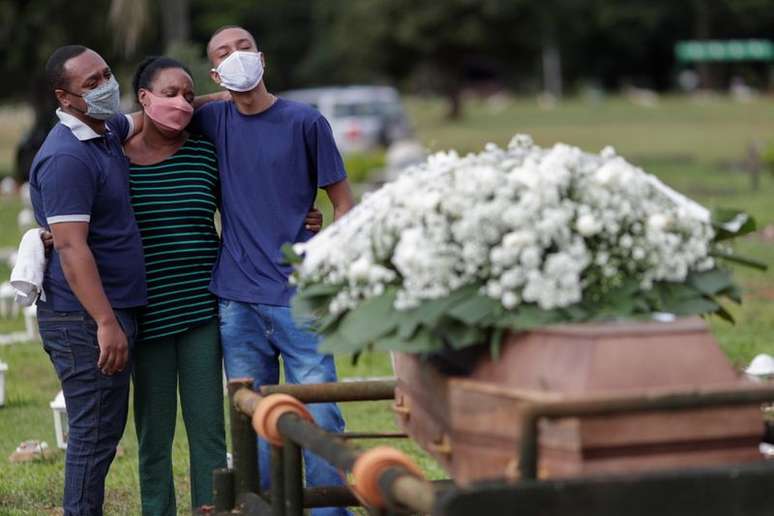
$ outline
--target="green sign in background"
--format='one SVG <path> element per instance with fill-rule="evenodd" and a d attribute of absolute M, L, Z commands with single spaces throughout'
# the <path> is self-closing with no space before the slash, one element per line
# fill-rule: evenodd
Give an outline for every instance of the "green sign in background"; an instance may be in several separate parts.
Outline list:
<path fill-rule="evenodd" d="M 678 42 L 675 48 L 675 55 L 679 61 L 690 62 L 708 62 L 713 61 L 717 62 L 740 61 L 774 61 L 774 42 L 767 40 L 709 40 L 707 41 L 686 41 Z"/>

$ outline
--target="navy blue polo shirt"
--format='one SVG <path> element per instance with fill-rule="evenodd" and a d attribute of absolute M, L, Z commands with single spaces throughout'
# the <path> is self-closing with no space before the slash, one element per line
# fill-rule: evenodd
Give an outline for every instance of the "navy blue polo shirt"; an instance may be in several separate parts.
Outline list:
<path fill-rule="evenodd" d="M 70 222 L 89 222 L 88 245 L 94 257 L 105 293 L 113 308 L 120 309 L 139 307 L 146 304 L 145 270 L 142 243 L 130 201 L 128 160 L 122 151 L 122 142 L 131 131 L 131 121 L 124 115 L 118 115 L 107 122 L 108 131 L 101 136 L 76 118 L 58 109 L 59 122 L 52 128 L 34 160 L 30 172 L 31 199 L 38 225 L 48 228 L 55 223 Z M 84 310 L 65 278 L 59 256 L 54 249 L 50 257 L 44 278 L 43 289 L 46 299 L 37 301 L 39 306 L 65 312 Z"/>
<path fill-rule="evenodd" d="M 283 244 L 305 241 L 312 235 L 304 227 L 305 216 L 313 206 L 318 189 L 346 179 L 345 169 L 328 122 L 318 111 L 304 104 L 279 98 L 270 108 L 256 115 L 242 115 L 232 101 L 207 103 L 194 114 L 193 126 L 215 143 L 218 160 L 221 195 L 222 242 L 209 289 L 220 298 L 256 304 L 288 306 L 294 290 L 287 281 L 292 269 L 285 262 L 280 249 Z"/>

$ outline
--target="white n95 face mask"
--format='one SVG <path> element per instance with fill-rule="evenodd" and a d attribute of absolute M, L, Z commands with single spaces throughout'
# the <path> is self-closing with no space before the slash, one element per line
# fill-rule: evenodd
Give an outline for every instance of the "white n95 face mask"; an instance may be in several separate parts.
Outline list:
<path fill-rule="evenodd" d="M 244 92 L 249 91 L 256 87 L 261 81 L 263 74 L 263 67 L 261 59 L 261 53 L 241 51 L 235 51 L 228 56 L 217 68 L 212 70 L 217 72 L 220 78 L 220 85 L 229 90 L 239 92 Z"/>

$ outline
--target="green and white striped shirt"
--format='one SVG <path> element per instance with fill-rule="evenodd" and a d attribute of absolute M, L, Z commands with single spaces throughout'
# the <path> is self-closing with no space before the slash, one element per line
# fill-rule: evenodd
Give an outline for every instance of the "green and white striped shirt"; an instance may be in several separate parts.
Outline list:
<path fill-rule="evenodd" d="M 145 340 L 174 335 L 206 322 L 217 315 L 217 300 L 208 289 L 219 246 L 219 240 L 214 223 L 214 216 L 218 203 L 218 169 L 215 146 L 204 138 L 191 136 L 177 152 L 162 162 L 152 165 L 130 165 L 130 179 L 131 199 L 143 242 L 148 290 L 148 304 L 140 317 L 140 337 Z"/>

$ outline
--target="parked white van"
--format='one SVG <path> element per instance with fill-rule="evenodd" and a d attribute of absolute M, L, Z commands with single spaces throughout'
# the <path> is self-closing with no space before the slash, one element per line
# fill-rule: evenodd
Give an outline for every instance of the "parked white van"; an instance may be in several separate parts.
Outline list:
<path fill-rule="evenodd" d="M 364 151 L 379 147 L 386 147 L 395 141 L 408 138 L 412 131 L 400 101 L 399 95 L 395 88 L 384 86 L 344 86 L 290 90 L 279 94 L 281 97 L 309 104 L 319 110 L 330 123 L 339 150 L 343 153 Z"/>

